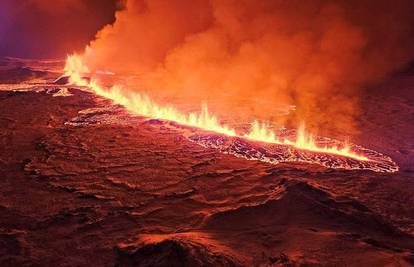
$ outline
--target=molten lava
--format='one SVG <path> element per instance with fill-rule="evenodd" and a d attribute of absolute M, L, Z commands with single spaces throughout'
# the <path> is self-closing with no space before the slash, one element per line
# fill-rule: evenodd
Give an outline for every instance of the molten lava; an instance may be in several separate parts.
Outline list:
<path fill-rule="evenodd" d="M 65 69 L 65 75 L 69 76 L 70 83 L 75 85 L 88 87 L 96 94 L 112 100 L 114 103 L 122 105 L 131 112 L 147 117 L 161 119 L 171 121 L 230 136 L 237 136 L 261 142 L 288 145 L 300 149 L 323 153 L 328 153 L 351 158 L 362 161 L 368 161 L 368 158 L 352 151 L 348 144 L 342 147 L 336 146 L 331 147 L 318 145 L 311 134 L 306 133 L 304 124 L 301 125 L 297 131 L 296 138 L 294 141 L 280 138 L 265 124 L 254 121 L 249 132 L 245 134 L 238 134 L 235 130 L 228 126 L 220 123 L 217 117 L 209 113 L 206 105 L 203 105 L 200 113 L 183 113 L 171 106 L 161 106 L 157 104 L 148 97 L 139 93 L 128 91 L 119 85 L 115 85 L 108 89 L 100 85 L 98 80 L 84 78 L 84 74 L 88 74 L 90 72 L 87 66 L 83 62 L 82 58 L 78 55 L 72 55 L 67 58 Z"/>

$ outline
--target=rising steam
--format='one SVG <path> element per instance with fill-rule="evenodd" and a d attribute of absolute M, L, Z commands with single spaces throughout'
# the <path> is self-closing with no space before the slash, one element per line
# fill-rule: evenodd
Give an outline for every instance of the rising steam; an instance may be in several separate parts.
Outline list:
<path fill-rule="evenodd" d="M 353 0 L 335 1 L 314 0 L 310 1 L 254 0 L 127 0 L 123 10 L 117 12 L 115 23 L 106 26 L 98 34 L 85 53 L 84 60 L 91 70 L 107 70 L 120 74 L 134 74 L 137 78 L 131 81 L 128 88 L 144 90 L 150 95 L 181 100 L 198 106 L 202 101 L 219 103 L 216 113 L 220 115 L 233 112 L 243 105 L 243 116 L 297 126 L 300 121 L 306 121 L 309 127 L 320 130 L 327 126 L 350 134 L 355 132 L 354 118 L 359 114 L 358 101 L 359 90 L 372 83 L 379 81 L 392 71 L 402 67 L 409 61 L 413 51 L 411 31 L 413 8 L 409 6 L 410 1 L 401 1 L 397 4 L 386 1 L 365 1 Z M 288 116 L 279 116 L 277 110 L 293 106 L 297 108 Z"/>

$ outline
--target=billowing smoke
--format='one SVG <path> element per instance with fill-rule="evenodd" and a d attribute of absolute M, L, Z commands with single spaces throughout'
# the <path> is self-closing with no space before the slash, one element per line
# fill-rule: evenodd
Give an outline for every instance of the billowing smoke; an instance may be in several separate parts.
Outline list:
<path fill-rule="evenodd" d="M 81 51 L 88 42 L 93 39 L 97 31 L 105 25 L 114 21 L 114 13 L 116 8 L 116 4 L 114 0 L 0 0 L 0 56 L 9 56 L 35 58 L 63 58 L 66 54 L 76 50 Z"/>
<path fill-rule="evenodd" d="M 201 101 L 220 103 L 217 113 L 238 115 L 240 105 L 248 116 L 268 121 L 275 121 L 296 126 L 299 121 L 304 121 L 314 129 L 320 130 L 327 126 L 350 134 L 355 130 L 354 119 L 360 111 L 358 107 L 358 97 L 360 90 L 380 81 L 388 74 L 403 67 L 413 58 L 413 22 L 414 6 L 411 1 L 363 0 L 340 0 L 336 1 L 320 0 L 259 0 L 127 0 L 125 9 L 117 12 L 116 22 L 103 28 L 91 44 L 85 55 L 85 60 L 92 69 L 101 69 L 137 75 L 138 79 L 132 82 L 136 89 L 148 91 L 152 95 L 178 99 L 198 105 Z M 297 106 L 290 116 L 279 116 L 279 110 L 291 106 Z"/>

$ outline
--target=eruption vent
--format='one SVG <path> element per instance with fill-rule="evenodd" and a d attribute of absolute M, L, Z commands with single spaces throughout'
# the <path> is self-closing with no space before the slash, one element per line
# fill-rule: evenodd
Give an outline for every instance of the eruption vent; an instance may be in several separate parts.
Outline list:
<path fill-rule="evenodd" d="M 322 146 L 318 145 L 315 138 L 311 135 L 307 134 L 303 123 L 298 130 L 296 136 L 296 140 L 291 140 L 287 138 L 282 138 L 272 131 L 264 124 L 254 121 L 251 128 L 250 132 L 243 134 L 238 133 L 231 127 L 220 123 L 217 117 L 209 113 L 207 106 L 203 106 L 201 113 L 192 113 L 186 114 L 177 110 L 171 106 L 161 106 L 152 101 L 148 96 L 126 90 L 122 86 L 116 85 L 109 88 L 105 88 L 99 84 L 99 80 L 83 78 L 85 74 L 89 74 L 89 68 L 83 64 L 82 58 L 77 55 L 72 55 L 67 58 L 67 62 L 65 68 L 65 74 L 69 76 L 70 83 L 75 85 L 87 87 L 92 90 L 96 94 L 112 100 L 114 103 L 122 105 L 129 111 L 142 116 L 176 122 L 185 125 L 199 128 L 200 129 L 242 139 L 247 139 L 265 143 L 287 146 L 297 150 L 304 150 L 312 152 L 328 154 L 336 156 L 349 158 L 355 161 L 378 161 L 378 153 L 375 154 L 375 159 L 371 159 L 367 156 L 360 152 L 353 151 L 349 144 L 342 144 L 335 146 Z M 205 146 L 212 146 L 201 139 L 199 143 Z M 382 169 L 370 168 L 374 170 L 385 171 Z M 395 165 L 388 157 L 383 157 L 388 160 Z M 299 161 L 310 162 L 305 160 L 294 160 Z M 394 171 L 399 169 L 390 168 Z M 197 142 L 197 138 L 192 140 Z M 359 168 L 365 164 L 360 164 Z M 266 161 L 272 162 L 271 159 Z"/>
<path fill-rule="evenodd" d="M 101 29 L 80 57 L 74 56 L 68 58 L 67 73 L 71 75 L 73 84 L 89 86 L 95 93 L 109 98 L 137 114 L 171 121 L 245 140 L 268 143 L 296 149 L 348 158 L 361 162 L 381 161 L 381 156 L 372 158 L 372 153 L 367 154 L 352 144 L 337 142 L 328 142 L 310 134 L 331 135 L 336 132 L 348 137 L 358 133 L 358 128 L 355 122 L 360 112 L 358 101 L 361 90 L 381 81 L 390 73 L 400 69 L 410 62 L 414 52 L 412 31 L 414 7 L 409 0 L 400 0 L 398 5 L 385 1 L 364 1 L 354 0 L 342 1 L 315 0 L 305 1 L 259 0 L 176 0 L 172 1 L 156 0 L 127 0 L 118 5 L 115 21 Z M 103 86 L 104 82 L 97 78 L 97 73 L 116 74 L 115 86 Z M 191 111 L 202 102 L 208 103 L 214 115 L 204 106 L 200 113 L 184 112 L 179 103 L 191 106 Z M 285 135 L 267 125 L 279 125 L 298 129 L 294 135 Z M 233 122 L 239 123 L 252 122 L 250 131 L 233 126 Z M 218 118 L 225 118 L 232 123 L 225 123 Z M 91 80 L 81 78 L 87 73 Z"/>
<path fill-rule="evenodd" d="M 213 108 L 216 115 L 222 118 L 231 113 L 241 122 L 256 120 L 296 128 L 305 120 L 309 131 L 325 135 L 334 132 L 349 136 L 359 132 L 354 120 L 359 114 L 358 98 L 361 90 L 373 83 L 377 83 L 389 73 L 400 68 L 410 61 L 414 53 L 412 29 L 414 22 L 412 1 L 400 0 L 395 4 L 387 0 L 371 1 L 349 0 L 332 1 L 324 0 L 223 0 L 127 0 L 124 9 L 117 12 L 115 22 L 103 28 L 85 51 L 82 59 L 92 72 L 104 70 L 131 77 L 124 81 L 128 91 L 144 92 L 153 99 L 168 99 L 168 103 L 185 103 L 196 108 L 204 101 Z M 279 111 L 292 106 L 296 108 L 286 116 L 281 116 Z"/>

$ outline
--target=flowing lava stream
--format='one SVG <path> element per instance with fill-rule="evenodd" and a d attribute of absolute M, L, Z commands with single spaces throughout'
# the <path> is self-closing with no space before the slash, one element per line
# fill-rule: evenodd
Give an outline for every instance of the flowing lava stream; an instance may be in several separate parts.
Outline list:
<path fill-rule="evenodd" d="M 88 87 L 98 95 L 110 99 L 115 103 L 123 106 L 130 111 L 143 116 L 171 121 L 230 136 L 235 136 L 245 138 L 256 141 L 268 143 L 288 145 L 299 149 L 332 154 L 347 157 L 361 161 L 369 161 L 367 157 L 353 152 L 347 144 L 343 147 L 322 147 L 317 145 L 313 136 L 306 133 L 303 123 L 297 131 L 297 136 L 295 141 L 278 138 L 274 131 L 264 124 L 254 121 L 249 133 L 240 136 L 235 130 L 228 126 L 220 123 L 217 117 L 209 113 L 207 106 L 203 106 L 200 113 L 191 113 L 185 114 L 170 106 L 159 106 L 146 96 L 135 92 L 131 92 L 124 90 L 121 86 L 115 85 L 108 89 L 99 85 L 96 79 L 87 80 L 83 75 L 89 73 L 89 69 L 85 66 L 80 55 L 74 55 L 68 56 L 65 68 L 65 75 L 69 76 L 69 82 L 74 85 Z"/>

